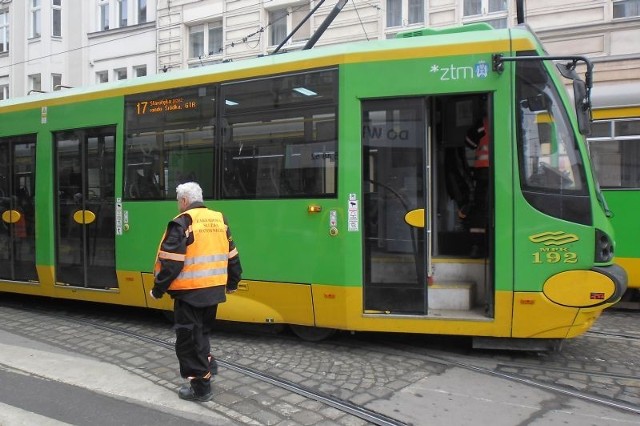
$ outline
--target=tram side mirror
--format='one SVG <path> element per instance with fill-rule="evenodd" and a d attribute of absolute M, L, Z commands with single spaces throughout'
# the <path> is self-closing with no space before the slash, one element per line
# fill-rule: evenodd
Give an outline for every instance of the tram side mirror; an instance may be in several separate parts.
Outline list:
<path fill-rule="evenodd" d="M 557 62 L 556 67 L 560 73 L 563 77 L 574 81 L 576 80 L 580 80 L 580 79 L 575 70 L 575 66 L 571 63 L 558 63 Z"/>
<path fill-rule="evenodd" d="M 574 101 L 578 122 L 579 130 L 582 135 L 588 136 L 591 132 L 591 121 L 589 101 L 587 95 L 586 83 L 579 79 L 573 80 Z"/>

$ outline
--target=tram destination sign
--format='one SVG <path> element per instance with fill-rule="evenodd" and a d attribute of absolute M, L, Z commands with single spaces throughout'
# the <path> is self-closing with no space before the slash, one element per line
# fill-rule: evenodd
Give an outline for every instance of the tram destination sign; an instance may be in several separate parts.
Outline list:
<path fill-rule="evenodd" d="M 214 116 L 214 87 L 210 85 L 160 90 L 127 96 L 125 100 L 127 127 L 129 132 L 157 130 L 172 128 L 181 128 L 186 125 L 198 126 L 207 125 Z"/>
<path fill-rule="evenodd" d="M 181 97 L 177 98 L 168 98 L 156 100 L 141 100 L 135 103 L 135 109 L 136 115 L 141 115 L 159 113 L 168 113 L 186 110 L 198 109 L 198 99 L 189 99 Z"/>

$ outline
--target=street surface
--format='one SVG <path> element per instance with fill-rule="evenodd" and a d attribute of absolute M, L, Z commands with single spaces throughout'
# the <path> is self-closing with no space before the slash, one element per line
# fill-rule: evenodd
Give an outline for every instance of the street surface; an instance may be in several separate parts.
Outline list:
<path fill-rule="evenodd" d="M 216 424 L 295 425 L 354 425 L 379 424 L 448 425 L 640 425 L 640 312 L 608 310 L 587 335 L 565 342 L 560 352 L 550 353 L 472 350 L 468 338 L 380 333 L 340 333 L 333 338 L 319 343 L 303 342 L 289 333 L 261 326 L 222 324 L 212 337 L 213 354 L 220 360 L 220 373 L 214 380 L 214 399 L 206 404 L 179 400 L 176 391 L 185 382 L 178 376 L 171 325 L 157 312 L 117 306 L 89 304 L 1 294 L 0 309 L 0 425 L 179 425 Z M 363 415 L 349 411 L 334 401 L 365 410 Z M 367 417 L 367 413 L 379 414 L 381 419 Z"/>

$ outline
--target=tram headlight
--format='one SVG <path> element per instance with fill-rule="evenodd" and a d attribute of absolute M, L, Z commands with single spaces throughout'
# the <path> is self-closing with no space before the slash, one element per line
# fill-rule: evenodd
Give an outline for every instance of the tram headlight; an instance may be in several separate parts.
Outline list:
<path fill-rule="evenodd" d="M 595 263 L 605 263 L 609 262 L 613 259 L 614 255 L 614 250 L 613 243 L 610 237 L 604 232 L 596 228 L 595 249 Z"/>

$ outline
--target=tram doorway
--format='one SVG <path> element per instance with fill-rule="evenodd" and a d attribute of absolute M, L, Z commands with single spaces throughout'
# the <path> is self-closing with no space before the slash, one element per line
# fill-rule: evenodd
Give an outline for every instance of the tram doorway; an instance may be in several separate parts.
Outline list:
<path fill-rule="evenodd" d="M 461 317 L 493 315 L 494 293 L 491 268 L 493 234 L 491 227 L 493 212 L 491 201 L 492 177 L 484 189 L 483 200 L 472 201 L 478 178 L 472 174 L 475 151 L 465 148 L 466 133 L 486 117 L 489 106 L 488 93 L 446 96 L 367 100 L 362 102 L 363 214 L 363 273 L 364 312 L 416 315 L 429 315 L 438 309 L 438 315 Z M 465 214 L 474 217 L 472 226 L 463 219 Z M 464 204 L 465 197 L 472 200 L 469 207 Z"/>
<path fill-rule="evenodd" d="M 36 135 L 25 135 L 0 139 L 0 279 L 15 281 L 34 281 L 38 280 L 35 263 L 36 258 L 35 233 L 35 151 Z"/>
<path fill-rule="evenodd" d="M 118 287 L 115 269 L 115 214 L 114 191 L 115 163 L 115 127 L 100 127 L 54 132 L 55 165 L 56 241 L 56 283 L 91 288 L 114 288 Z"/>

